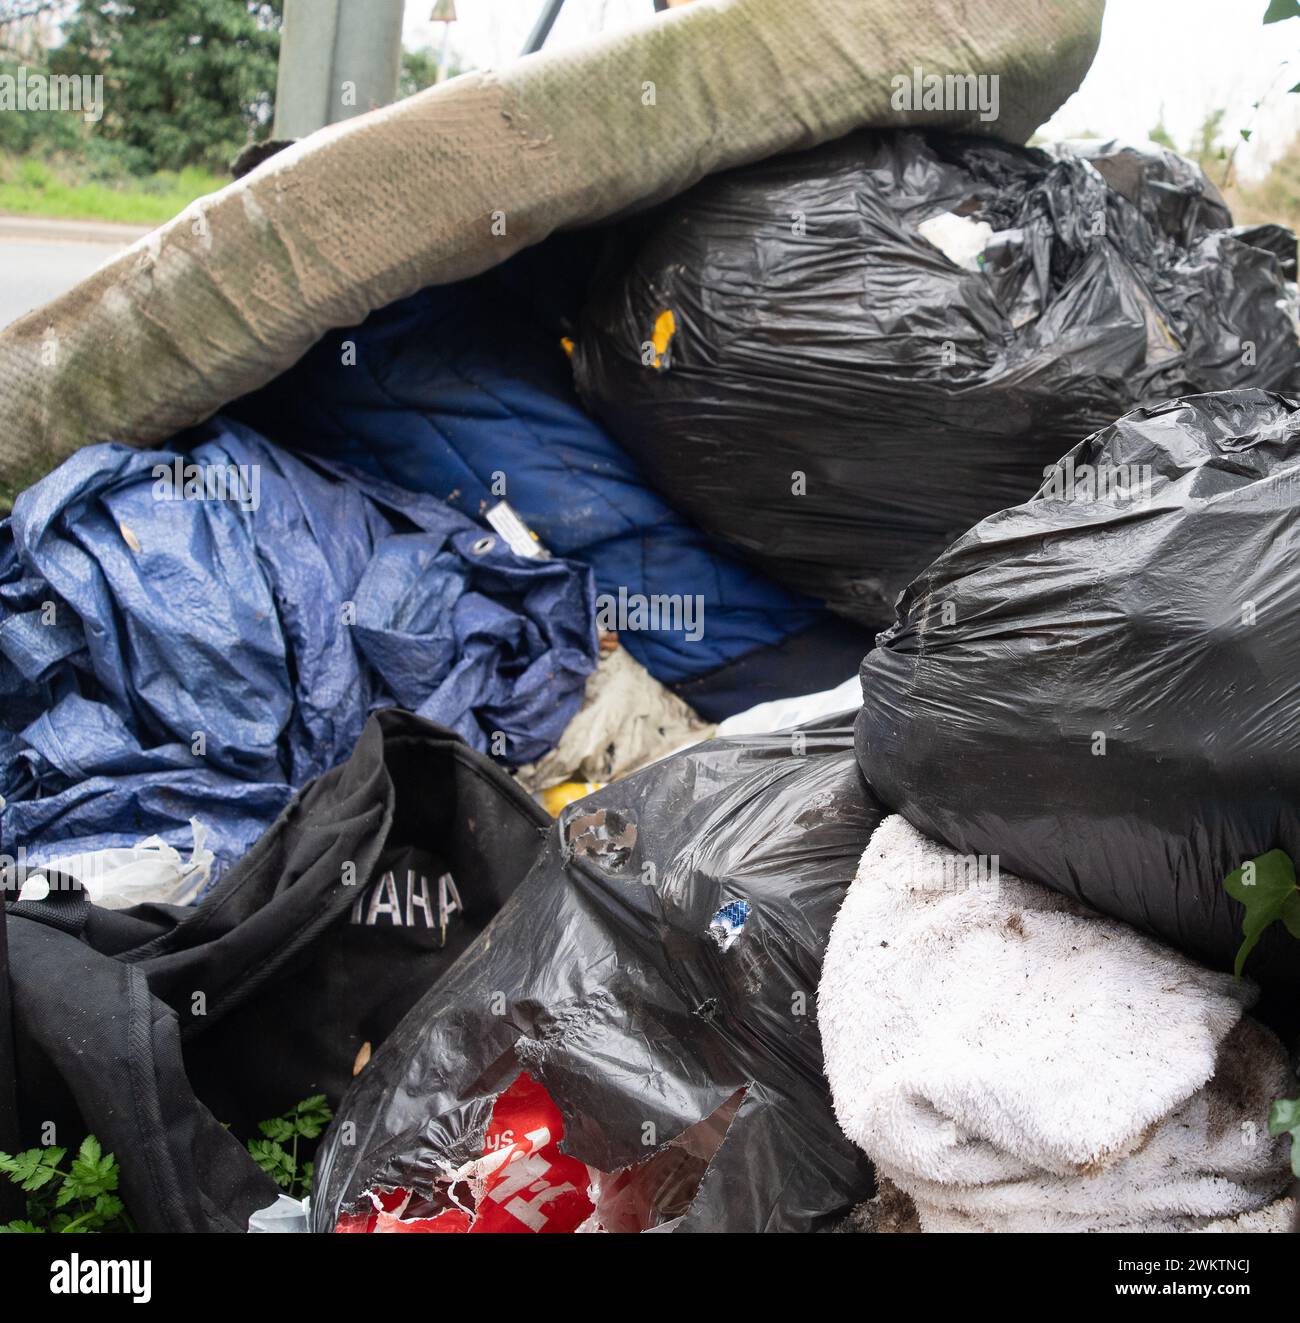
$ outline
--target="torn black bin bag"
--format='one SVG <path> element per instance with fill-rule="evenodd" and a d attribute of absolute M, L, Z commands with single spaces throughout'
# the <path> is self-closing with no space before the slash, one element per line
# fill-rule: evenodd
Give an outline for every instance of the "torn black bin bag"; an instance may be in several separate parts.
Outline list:
<path fill-rule="evenodd" d="M 222 1141 L 221 1122 L 255 1136 L 256 1124 L 319 1092 L 336 1104 L 362 1061 L 478 936 L 541 852 L 550 819 L 508 775 L 447 730 L 398 710 L 372 716 L 349 760 L 309 784 L 248 854 L 192 908 L 148 904 L 117 912 L 91 905 L 80 891 L 56 887 L 48 901 L 8 904 L 20 1116 L 26 1144 L 37 1144 L 42 1123 L 53 1119 L 61 1136 L 92 1130 L 121 1163 L 128 1208 L 139 1225 L 184 1229 L 243 1229 L 250 1211 L 273 1200 L 239 1143 Z M 168 1185 L 215 1192 L 210 1206 L 159 1201 L 156 1151 L 167 1154 Z"/>
<path fill-rule="evenodd" d="M 564 1117 L 563 1151 L 609 1175 L 646 1162 L 703 1119 L 728 1115 L 727 1104 L 741 1094 L 739 1106 L 675 1229 L 690 1231 L 806 1231 L 821 1227 L 873 1192 L 870 1166 L 838 1128 L 827 1091 L 815 1014 L 818 976 L 830 925 L 881 812 L 854 763 L 851 731 L 833 721 L 797 732 L 709 741 L 616 782 L 565 810 L 533 871 L 478 941 L 399 1026 L 351 1089 L 318 1151 L 314 1230 L 333 1230 L 343 1212 L 365 1212 L 369 1191 L 414 1191 L 425 1216 L 453 1205 L 452 1174 L 481 1157 L 495 1099 L 524 1071 L 547 1090 Z"/>
<path fill-rule="evenodd" d="M 1300 864 L 1300 402 L 1273 393 L 1242 391 L 1189 397 L 1133 412 L 1090 438 L 1064 459 L 1032 500 L 982 521 L 919 575 L 900 600 L 898 621 L 862 663 L 864 702 L 856 726 L 860 762 L 875 793 L 922 831 L 962 853 L 998 856 L 1004 870 L 1041 882 L 1145 930 L 1218 969 L 1231 970 L 1242 939 L 1243 909 L 1223 889 L 1228 873 L 1278 847 Z M 1245 971 L 1283 995 L 1300 985 L 1300 946 L 1276 923 L 1250 955 Z"/>
<path fill-rule="evenodd" d="M 1027 498 L 1066 450 L 1133 407 L 1196 391 L 1251 387 L 1286 389 L 1299 380 L 1300 356 L 1284 275 L 1285 231 L 1230 231 L 1230 213 L 1200 169 L 1172 153 L 1091 142 L 1047 151 L 940 133 L 864 133 L 711 178 L 653 215 L 626 223 L 626 255 L 613 261 L 583 313 L 573 359 L 579 393 L 670 504 L 736 547 L 773 577 L 872 627 L 889 624 L 898 592 L 949 542 L 987 514 Z"/>
<path fill-rule="evenodd" d="M 1279 261 L 1283 275 L 1289 281 L 1294 282 L 1297 278 L 1297 235 L 1291 230 L 1277 223 L 1261 223 L 1256 225 L 1234 227 L 1232 233 L 1246 243 L 1273 253 Z"/>

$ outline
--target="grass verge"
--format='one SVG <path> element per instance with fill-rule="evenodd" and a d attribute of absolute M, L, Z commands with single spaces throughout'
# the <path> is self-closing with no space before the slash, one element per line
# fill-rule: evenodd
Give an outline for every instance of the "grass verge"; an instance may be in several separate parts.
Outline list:
<path fill-rule="evenodd" d="M 198 197 L 222 187 L 228 181 L 198 168 L 188 168 L 180 172 L 162 172 L 148 176 L 128 176 L 110 181 L 85 177 L 73 167 L 31 158 L 0 154 L 0 213 L 157 226 L 166 221 Z"/>

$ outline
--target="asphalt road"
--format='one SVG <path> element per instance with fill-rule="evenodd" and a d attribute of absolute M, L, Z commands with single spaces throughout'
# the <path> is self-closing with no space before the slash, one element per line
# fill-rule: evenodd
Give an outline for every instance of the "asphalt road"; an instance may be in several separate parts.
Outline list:
<path fill-rule="evenodd" d="M 46 242 L 0 238 L 0 326 L 4 326 L 63 292 L 99 266 L 115 250 L 107 245 L 95 243 Z"/>
<path fill-rule="evenodd" d="M 140 231 L 123 227 L 85 227 L 71 223 L 0 217 L 0 328 L 70 288 L 122 249 Z"/>

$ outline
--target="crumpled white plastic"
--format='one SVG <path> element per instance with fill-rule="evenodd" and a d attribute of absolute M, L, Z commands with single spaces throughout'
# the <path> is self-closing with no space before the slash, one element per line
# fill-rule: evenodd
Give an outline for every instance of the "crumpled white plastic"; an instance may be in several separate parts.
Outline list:
<path fill-rule="evenodd" d="M 184 906 L 194 903 L 210 881 L 214 855 L 205 845 L 207 830 L 196 817 L 189 819 L 194 843 L 188 859 L 157 836 L 152 836 L 129 848 L 116 848 L 57 857 L 32 867 L 24 881 L 19 900 L 42 900 L 49 892 L 48 872 L 64 874 L 78 879 L 90 902 L 111 909 L 122 909 L 149 901 Z"/>
<path fill-rule="evenodd" d="M 298 1200 L 281 1193 L 274 1203 L 253 1213 L 249 1218 L 248 1233 L 308 1233 L 310 1224 L 310 1197 Z"/>
<path fill-rule="evenodd" d="M 945 212 L 930 218 L 918 225 L 917 232 L 958 266 L 971 271 L 979 271 L 981 267 L 980 257 L 995 233 L 988 223 L 950 212 Z"/>

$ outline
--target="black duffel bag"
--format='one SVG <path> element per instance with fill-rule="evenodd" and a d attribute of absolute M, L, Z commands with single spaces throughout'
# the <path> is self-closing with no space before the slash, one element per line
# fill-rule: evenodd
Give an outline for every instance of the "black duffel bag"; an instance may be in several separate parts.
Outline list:
<path fill-rule="evenodd" d="M 310 783 L 249 853 L 191 909 L 151 904 L 118 911 L 93 906 L 72 879 L 56 878 L 48 899 L 6 904 L 19 1125 L 4 1142 L 26 1147 L 51 1142 L 67 1145 L 89 1130 L 117 1157 L 126 1208 L 142 1231 L 245 1230 L 250 1213 L 273 1202 L 277 1190 L 250 1159 L 240 1137 L 257 1136 L 257 1124 L 318 1093 L 336 1104 L 367 1056 L 477 936 L 521 882 L 541 848 L 549 818 L 508 776 L 450 732 L 409 714 L 390 710 L 371 717 L 350 760 Z"/>

